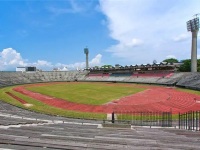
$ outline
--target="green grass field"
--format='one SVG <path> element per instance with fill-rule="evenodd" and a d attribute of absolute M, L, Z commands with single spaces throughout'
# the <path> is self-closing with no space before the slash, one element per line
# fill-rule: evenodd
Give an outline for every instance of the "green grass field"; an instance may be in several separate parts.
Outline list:
<path fill-rule="evenodd" d="M 193 90 L 191 89 L 178 88 L 175 90 L 177 90 L 189 93 L 193 94 L 200 95 L 200 91 Z"/>
<path fill-rule="evenodd" d="M 111 101 L 114 100 L 121 98 L 125 96 L 137 93 L 142 91 L 146 89 L 142 88 L 139 88 L 132 84 L 119 84 L 99 83 L 67 83 L 65 84 L 55 84 L 42 86 L 34 87 L 27 87 L 28 90 L 32 91 L 46 95 L 63 99 L 73 102 L 85 104 L 97 105 L 101 105 Z"/>
<path fill-rule="evenodd" d="M 29 87 L 29 85 L 24 85 L 28 88 L 27 89 L 47 95 L 69 100 L 74 102 L 88 104 L 98 105 L 103 104 L 112 100 L 118 99 L 121 97 L 139 92 L 145 90 L 144 88 L 136 88 L 134 84 L 119 84 L 97 83 L 72 83 L 66 82 L 68 83 L 56 84 L 46 84 L 45 86 Z M 46 105 L 45 104 L 27 96 L 21 94 L 12 90 L 12 89 L 17 86 L 14 86 L 10 87 L 0 88 L 0 99 L 3 101 L 24 109 L 28 109 L 29 110 L 47 114 L 68 117 L 87 119 L 106 119 L 106 114 L 96 113 L 88 113 L 75 111 L 65 110 L 53 107 Z M 28 103 L 34 105 L 31 107 L 27 107 L 5 93 L 6 92 L 10 92 L 17 96 L 18 97 L 24 100 Z"/>
<path fill-rule="evenodd" d="M 16 106 L 21 108 L 26 109 L 37 112 L 51 115 L 67 117 L 77 118 L 86 119 L 97 119 L 99 120 L 106 119 L 106 114 L 96 113 L 90 113 L 74 111 L 69 110 L 65 110 L 53 107 L 46 105 L 45 104 L 34 99 L 16 92 L 11 89 L 15 87 L 16 86 L 10 87 L 2 88 L 0 90 L 0 99 L 5 102 Z M 17 96 L 17 97 L 21 98 L 27 102 L 28 103 L 34 105 L 31 107 L 27 107 L 22 104 L 16 100 L 5 93 L 6 92 L 10 92 Z"/>

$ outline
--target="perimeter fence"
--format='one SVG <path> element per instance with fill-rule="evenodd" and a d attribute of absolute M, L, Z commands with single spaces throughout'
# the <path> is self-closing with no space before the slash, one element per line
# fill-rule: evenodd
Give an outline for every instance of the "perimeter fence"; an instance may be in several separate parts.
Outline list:
<path fill-rule="evenodd" d="M 196 131 L 200 131 L 200 111 L 188 111 L 190 112 L 181 113 L 183 114 L 179 113 L 179 129 L 191 130 Z"/>
<path fill-rule="evenodd" d="M 131 124 L 137 126 L 155 126 L 168 127 L 172 127 L 172 112 L 151 112 L 145 111 L 147 112 L 113 112 L 112 115 L 112 123 L 126 123 Z"/>

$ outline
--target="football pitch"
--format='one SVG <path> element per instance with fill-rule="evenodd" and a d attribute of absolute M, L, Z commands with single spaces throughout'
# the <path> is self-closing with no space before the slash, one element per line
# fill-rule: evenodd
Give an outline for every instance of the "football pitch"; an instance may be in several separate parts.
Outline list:
<path fill-rule="evenodd" d="M 115 100 L 119 99 L 125 96 L 131 95 L 142 91 L 146 89 L 141 87 L 135 86 L 132 84 L 123 84 L 103 83 L 79 83 L 67 82 L 69 83 L 61 84 L 45 84 L 41 86 L 29 86 L 25 89 L 27 89 L 31 91 L 39 93 L 53 97 L 60 98 L 69 101 L 77 103 L 95 105 L 101 105 L 109 102 Z"/>
<path fill-rule="evenodd" d="M 78 82 L 79 83 L 73 82 L 54 82 L 50 83 L 42 83 L 21 85 L 2 88 L 0 90 L 0 99 L 3 101 L 16 106 L 33 111 L 41 113 L 59 116 L 88 119 L 106 119 L 106 113 L 84 112 L 73 110 L 65 110 L 44 104 L 44 103 L 28 96 L 24 94 L 17 92 L 12 89 L 22 86 L 29 90 L 56 98 L 61 98 L 64 100 L 73 102 L 78 104 L 81 103 L 83 104 L 98 105 L 104 104 L 114 100 L 120 99 L 122 97 L 136 93 L 137 93 L 146 89 L 147 88 L 138 86 L 136 88 L 134 84 L 128 84 L 124 83 L 118 84 L 110 83 Z M 25 100 L 27 103 L 32 105 L 28 107 L 7 94 L 5 92 L 9 92 L 21 99 Z"/>

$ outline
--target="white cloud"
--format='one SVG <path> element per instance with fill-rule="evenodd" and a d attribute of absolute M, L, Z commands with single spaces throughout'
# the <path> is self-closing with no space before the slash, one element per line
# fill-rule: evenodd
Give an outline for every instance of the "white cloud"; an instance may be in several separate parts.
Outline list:
<path fill-rule="evenodd" d="M 67 6 L 63 6 L 62 8 L 58 7 L 52 6 L 47 7 L 47 10 L 55 15 L 60 15 L 68 13 L 77 13 L 83 11 L 83 9 L 79 4 L 78 6 L 78 2 L 77 4 L 74 0 L 70 0 L 66 2 L 69 2 L 70 6 L 70 8 L 67 8 Z"/>
<path fill-rule="evenodd" d="M 73 64 L 69 64 L 68 63 L 67 68 L 72 69 L 76 69 L 77 68 L 82 69 L 80 68 L 85 68 L 85 62 L 77 62 Z"/>
<path fill-rule="evenodd" d="M 168 58 L 166 59 L 172 58 L 176 59 L 176 56 L 172 55 L 169 55 L 165 57 Z"/>
<path fill-rule="evenodd" d="M 39 69 L 46 70 L 53 70 L 53 68 L 58 68 L 63 71 L 70 70 L 76 70 L 77 68 L 81 69 L 85 68 L 85 62 L 79 62 L 72 64 L 64 64 L 60 63 L 52 64 L 52 63 L 45 60 L 38 60 L 35 62 L 30 62 L 27 60 L 22 58 L 21 54 L 14 49 L 12 48 L 5 48 L 7 49 L 3 49 L 1 53 L 0 51 L 0 70 L 15 70 L 16 67 L 23 66 L 35 66 Z M 102 56 L 101 54 L 97 54 L 89 63 L 90 67 L 98 65 L 97 66 L 103 65 L 102 64 L 101 60 Z"/>
<path fill-rule="evenodd" d="M 177 36 L 172 39 L 176 42 L 184 41 L 187 40 L 190 36 L 187 34 L 181 34 Z"/>
<path fill-rule="evenodd" d="M 43 67 L 50 68 L 51 67 L 52 69 L 53 65 L 51 64 L 52 63 L 44 60 L 38 60 L 38 61 L 33 63 L 29 63 L 29 65 L 37 66 L 38 68 Z"/>
<path fill-rule="evenodd" d="M 105 50 L 108 52 L 110 52 L 115 59 L 118 58 L 118 61 L 122 60 L 128 63 L 136 64 L 147 63 L 152 62 L 155 58 L 158 62 L 164 60 L 166 56 L 172 54 L 176 55 L 180 59 L 184 59 L 190 57 L 190 50 L 191 44 L 189 38 L 189 34 L 186 28 L 186 21 L 192 18 L 192 15 L 199 11 L 200 1 L 192 0 L 189 1 L 185 0 L 147 0 L 100 0 L 100 8 L 102 12 L 106 17 L 107 26 L 110 32 L 110 37 L 119 43 L 112 45 Z M 183 42 L 177 42 L 179 41 L 185 41 Z M 178 34 L 183 33 L 180 35 Z"/>
<path fill-rule="evenodd" d="M 89 63 L 89 64 L 91 67 L 100 65 L 101 64 L 101 60 L 102 56 L 103 55 L 99 54 L 95 56 L 96 57 L 92 59 Z"/>
<path fill-rule="evenodd" d="M 90 62 L 89 60 L 89 67 L 100 66 L 102 65 L 101 58 L 102 60 L 102 55 L 101 54 L 97 54 Z M 86 64 L 85 62 L 78 62 L 76 63 L 67 65 L 68 68 L 73 69 L 77 69 L 75 68 L 81 69 L 85 68 Z"/>
<path fill-rule="evenodd" d="M 9 69 L 14 67 L 15 66 L 23 66 L 27 64 L 26 61 L 27 60 L 25 60 L 21 57 L 20 53 L 19 53 L 15 50 L 11 48 L 5 48 L 7 49 L 3 49 L 1 53 L 0 51 L 0 70 Z"/>

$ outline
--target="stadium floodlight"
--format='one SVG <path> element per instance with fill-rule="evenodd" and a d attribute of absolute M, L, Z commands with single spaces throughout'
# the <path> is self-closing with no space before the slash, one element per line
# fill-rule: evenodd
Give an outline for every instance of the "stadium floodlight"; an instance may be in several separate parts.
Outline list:
<path fill-rule="evenodd" d="M 195 18 L 191 20 L 187 21 L 187 30 L 192 32 L 192 41 L 191 56 L 191 72 L 197 72 L 197 36 L 199 29 L 199 19 L 198 15 L 200 14 L 195 14 L 195 16 L 194 14 Z"/>
<path fill-rule="evenodd" d="M 199 30 L 199 18 L 198 17 L 191 20 L 190 19 L 187 23 L 187 30 L 192 32 L 198 30 Z"/>
<path fill-rule="evenodd" d="M 84 49 L 84 54 L 86 54 L 86 69 L 90 68 L 89 67 L 88 58 L 89 51 L 87 47 L 85 48 Z"/>

